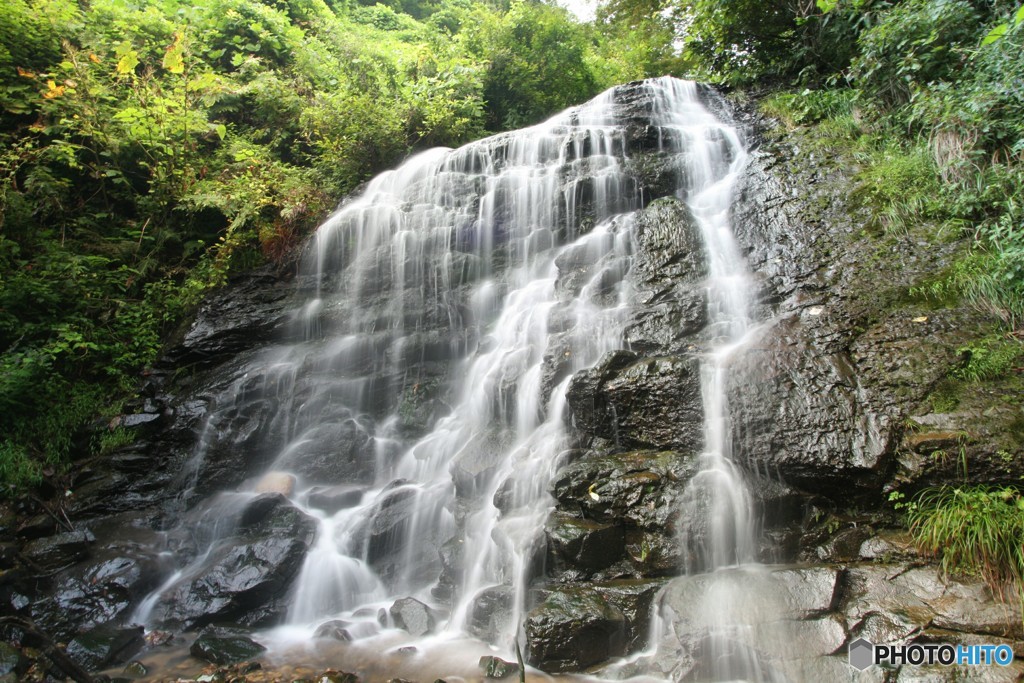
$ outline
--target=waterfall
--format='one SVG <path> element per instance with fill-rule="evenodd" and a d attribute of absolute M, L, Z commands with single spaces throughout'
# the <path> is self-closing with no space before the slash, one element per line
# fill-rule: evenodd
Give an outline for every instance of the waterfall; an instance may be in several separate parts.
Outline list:
<path fill-rule="evenodd" d="M 674 194 L 688 205 L 701 231 L 708 260 L 709 342 L 701 366 L 705 441 L 698 474 L 686 486 L 680 543 L 688 549 L 687 571 L 700 573 L 755 560 L 750 496 L 732 460 L 725 387 L 730 357 L 752 333 L 747 276 L 729 227 L 730 192 L 746 155 L 737 131 L 704 108 L 697 85 L 667 77 L 645 81 L 632 111 L 614 89 L 534 127 L 488 138 L 454 150 L 430 150 L 375 178 L 319 228 L 303 261 L 299 287 L 307 298 L 296 309 L 292 325 L 297 340 L 263 350 L 223 395 L 232 397 L 211 414 L 187 478 L 193 488 L 219 437 L 256 414 L 255 426 L 231 438 L 246 451 L 248 478 L 237 492 L 210 495 L 189 517 L 203 529 L 190 540 L 194 558 L 148 599 L 136 618 L 152 623 L 176 617 L 174 597 L 200 579 L 227 538 L 245 525 L 246 506 L 266 495 L 284 494 L 305 521 L 291 523 L 313 539 L 296 572 L 276 638 L 304 642 L 330 621 L 354 641 L 394 644 L 395 600 L 413 598 L 433 628 L 409 629 L 417 646 L 479 638 L 509 654 L 530 603 L 530 586 L 543 575 L 544 523 L 554 506 L 548 487 L 574 448 L 565 395 L 573 376 L 623 347 L 636 296 L 632 277 L 637 213 L 653 198 L 628 165 L 637 147 L 670 159 L 679 185 Z"/>

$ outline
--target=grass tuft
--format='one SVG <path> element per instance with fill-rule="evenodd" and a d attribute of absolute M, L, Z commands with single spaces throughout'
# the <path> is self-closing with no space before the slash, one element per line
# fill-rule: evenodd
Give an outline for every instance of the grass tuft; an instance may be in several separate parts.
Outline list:
<path fill-rule="evenodd" d="M 909 510 L 910 531 L 917 545 L 922 551 L 941 557 L 940 565 L 944 574 L 980 575 L 1000 600 L 1015 594 L 1020 597 L 1024 588 L 1024 496 L 1014 487 L 996 488 L 984 486 L 945 487 L 923 491 Z"/>

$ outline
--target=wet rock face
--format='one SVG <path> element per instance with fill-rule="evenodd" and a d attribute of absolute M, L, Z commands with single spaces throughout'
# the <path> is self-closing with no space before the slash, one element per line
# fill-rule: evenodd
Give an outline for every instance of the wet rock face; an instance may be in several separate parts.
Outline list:
<path fill-rule="evenodd" d="M 730 401 L 740 426 L 736 434 L 742 456 L 754 468 L 761 466 L 777 468 L 784 480 L 802 489 L 833 494 L 848 490 L 851 485 L 867 488 L 877 486 L 884 472 L 893 424 L 890 416 L 866 410 L 860 399 L 862 391 L 851 360 L 842 354 L 811 354 L 809 346 L 792 347 L 786 344 L 786 330 L 780 327 L 769 332 L 760 345 L 742 357 L 730 377 Z"/>
<path fill-rule="evenodd" d="M 480 591 L 475 598 L 470 614 L 468 626 L 469 632 L 481 639 L 488 640 L 507 630 L 512 618 L 515 601 L 515 592 L 510 586 L 494 586 Z"/>
<path fill-rule="evenodd" d="M 567 393 L 573 424 L 578 430 L 612 442 L 621 449 L 652 448 L 674 448 L 689 450 L 698 447 L 701 439 L 702 413 L 700 406 L 699 367 L 696 359 L 681 357 L 641 358 L 629 352 L 613 352 L 595 368 L 583 371 L 574 376 Z"/>
<path fill-rule="evenodd" d="M 633 451 L 624 453 L 587 452 L 557 474 L 551 490 L 564 513 L 554 515 L 548 526 L 548 547 L 557 556 L 551 567 L 552 573 L 565 572 L 575 577 L 594 575 L 595 570 L 614 565 L 607 571 L 630 577 L 671 575 L 679 571 L 681 564 L 678 545 L 675 540 L 676 502 L 683 482 L 696 471 L 696 464 L 692 458 L 673 451 Z M 597 530 L 614 542 L 593 543 L 597 538 L 592 530 Z"/>
<path fill-rule="evenodd" d="M 437 551 L 439 539 L 433 537 L 435 530 L 415 526 L 418 498 L 430 494 L 404 480 L 397 480 L 388 485 L 388 491 L 380 496 L 373 512 L 352 534 L 358 546 L 366 547 L 366 558 L 381 578 L 389 582 L 408 567 L 410 554 L 415 556 L 414 566 L 421 567 L 434 578 L 440 573 L 442 560 Z M 420 536 L 412 538 L 413 531 L 420 531 Z"/>
<path fill-rule="evenodd" d="M 56 570 L 65 568 L 89 556 L 91 546 L 96 542 L 95 536 L 88 530 L 76 530 L 36 540 L 28 544 L 23 551 L 28 559 L 34 564 L 45 570 Z"/>
<path fill-rule="evenodd" d="M 662 613 L 670 616 L 673 648 L 658 659 L 662 672 L 676 680 L 707 680 L 710 666 L 716 659 L 728 664 L 715 674 L 759 671 L 770 672 L 777 680 L 837 680 L 849 676 L 846 646 L 862 636 L 874 644 L 903 645 L 916 642 L 1009 644 L 1016 649 L 1020 641 L 1020 608 L 1018 603 L 997 604 L 990 599 L 982 581 L 942 580 L 934 568 L 896 562 L 812 567 L 777 570 L 751 568 L 722 570 L 712 574 L 674 579 L 660 596 Z M 954 669 L 907 667 L 898 670 L 898 679 L 952 681 L 963 675 Z M 733 610 L 744 613 L 748 627 L 716 632 L 716 624 L 729 622 Z M 1005 679 L 1015 679 L 1024 667 L 1016 661 Z"/>
<path fill-rule="evenodd" d="M 115 664 L 123 664 L 144 647 L 143 630 L 142 626 L 122 628 L 104 625 L 80 634 L 70 641 L 67 646 L 67 655 L 86 670 L 96 670 Z"/>
<path fill-rule="evenodd" d="M 16 583 L 7 587 L 16 589 L 10 595 L 14 611 L 30 616 L 39 627 L 56 639 L 67 642 L 77 635 L 106 624 L 117 625 L 125 624 L 140 599 L 160 581 L 164 568 L 159 555 L 160 535 L 149 528 L 149 515 L 129 513 L 94 523 L 90 532 L 57 535 L 57 546 L 65 545 L 69 538 L 88 538 L 87 553 L 73 552 L 67 557 L 73 562 L 62 562 L 65 568 L 36 579 L 33 586 L 18 587 Z M 53 548 L 53 544 L 35 547 Z"/>
<path fill-rule="evenodd" d="M 200 366 L 214 365 L 258 344 L 278 340 L 287 332 L 295 289 L 293 282 L 268 267 L 241 278 L 219 296 L 208 299 L 203 305 L 194 323 L 181 341 L 169 354 L 166 361 L 174 365 L 196 364 Z"/>
<path fill-rule="evenodd" d="M 624 533 L 622 525 L 598 522 L 558 513 L 554 513 L 549 519 L 546 526 L 549 552 L 552 556 L 552 564 L 555 569 L 560 565 L 596 570 L 603 569 L 611 565 L 621 557 L 625 547 Z"/>
<path fill-rule="evenodd" d="M 59 574 L 55 582 L 55 590 L 51 597 L 36 604 L 33 610 L 36 620 L 51 633 L 62 638 L 70 638 L 73 634 L 105 624 L 120 622 L 129 617 L 132 609 L 138 599 L 157 584 L 160 575 L 159 566 L 154 557 L 145 555 L 125 556 L 115 554 L 74 568 Z"/>
<path fill-rule="evenodd" d="M 750 470 L 770 471 L 807 494 L 820 494 L 838 502 L 850 497 L 869 497 L 882 488 L 890 488 L 897 459 L 904 460 L 897 479 L 927 484 L 948 481 L 953 468 L 943 469 L 903 455 L 917 449 L 900 444 L 910 416 L 958 362 L 958 350 L 973 331 L 992 324 L 964 305 L 943 309 L 925 305 L 911 291 L 948 266 L 964 246 L 953 241 L 939 245 L 913 234 L 878 236 L 871 227 L 869 209 L 850 200 L 850 185 L 856 182 L 848 166 L 810 141 L 780 137 L 756 114 L 741 111 L 756 146 L 737 189 L 732 221 L 751 268 L 758 275 L 758 310 L 767 323 L 760 338 L 745 352 L 732 372 L 729 395 L 735 436 L 734 451 L 743 455 Z M 985 463 L 977 481 L 998 482 L 1006 473 Z M 993 445 L 975 450 L 979 458 L 999 450 L 993 435 L 978 436 Z M 936 228 L 923 224 L 914 230 L 930 231 Z M 973 424 L 990 422 L 979 414 Z"/>
<path fill-rule="evenodd" d="M 748 675 L 796 680 L 836 680 L 849 674 L 841 646 L 859 635 L 876 642 L 1017 638 L 1018 614 L 999 614 L 979 584 L 944 584 L 929 570 L 907 566 L 909 552 L 858 526 L 819 537 L 805 533 L 810 511 L 858 504 L 877 514 L 882 492 L 896 486 L 925 487 L 965 478 L 972 482 L 1017 485 L 1024 474 L 1019 442 L 1002 440 L 1020 418 L 1012 408 L 981 420 L 987 405 L 941 410 L 921 401 L 958 363 L 959 340 L 986 320 L 969 309 L 927 310 L 906 291 L 947 264 L 957 244 L 921 250 L 911 236 L 865 237 L 867 217 L 845 200 L 853 180 L 792 143 L 770 141 L 756 113 L 738 111 L 754 149 L 738 186 L 733 225 L 755 279 L 754 314 L 766 326 L 730 369 L 733 447 L 764 522 L 765 560 L 844 563 L 778 573 L 758 585 L 761 593 L 787 597 L 752 625 L 752 640 L 711 641 L 701 629 L 693 608 L 713 587 L 696 579 L 670 586 L 661 605 L 674 609 L 679 651 L 658 664 L 677 681 L 714 678 L 709 659 L 751 662 Z M 361 485 L 373 480 L 379 445 L 364 419 L 396 409 L 401 438 L 421 437 L 452 407 L 443 401 L 453 359 L 477 342 L 474 329 L 453 345 L 447 331 L 466 311 L 452 304 L 485 269 L 475 254 L 456 254 L 452 263 L 420 263 L 408 255 L 401 266 L 429 269 L 439 276 L 425 289 L 390 290 L 392 254 L 382 250 L 374 283 L 360 293 L 380 311 L 400 303 L 409 334 L 400 350 L 384 332 L 351 352 L 298 368 L 295 375 L 268 376 L 279 342 L 304 336 L 288 312 L 311 285 L 267 268 L 240 279 L 205 302 L 196 322 L 153 373 L 118 424 L 146 439 L 74 470 L 67 514 L 90 528 L 64 534 L 48 514 L 21 524 L 20 543 L 1 560 L 16 566 L 19 551 L 48 574 L 46 588 L 5 573 L 3 608 L 28 617 L 66 643 L 80 633 L 127 623 L 142 598 L 170 573 L 152 552 L 160 543 L 116 544 L 124 528 L 168 528 L 179 520 L 174 498 L 183 494 L 188 505 L 218 490 L 238 488 L 269 467 L 297 473 L 302 487 L 315 482 L 309 505 L 329 513 L 358 504 Z M 618 95 L 627 119 L 627 186 L 640 189 L 646 207 L 635 215 L 633 252 L 626 259 L 636 305 L 627 322 L 622 349 L 570 379 L 567 416 L 575 450 L 550 487 L 557 504 L 537 556 L 547 560 L 543 599 L 525 621 L 530 662 L 549 672 L 578 670 L 645 644 L 649 613 L 663 581 L 685 565 L 678 537 L 679 495 L 694 473 L 704 434 L 697 358 L 707 342 L 707 265 L 692 214 L 678 198 L 679 164 L 664 153 L 639 89 L 626 87 Z M 279 496 L 265 495 L 251 501 L 199 571 L 185 579 L 156 609 L 170 624 L 192 629 L 220 620 L 263 626 L 277 621 L 313 534 L 313 523 Z M 385 581 L 403 571 L 403 548 L 413 526 L 412 491 L 397 481 L 356 535 Z M 468 629 L 483 640 L 507 631 L 516 606 L 511 588 L 493 585 L 477 594 Z M 416 547 L 436 559 L 418 563 L 442 578 L 433 595 L 447 601 L 462 581 L 459 539 L 415 538 Z M 460 496 L 475 496 L 497 466 L 487 445 L 452 462 L 451 474 Z M 581 249 L 558 258 L 556 287 L 563 303 L 605 266 Z M 365 416 L 324 408 L 317 378 L 355 372 L 357 382 L 334 390 L 368 395 Z M 430 633 L 436 615 L 414 600 L 396 602 L 390 620 L 414 634 Z M 594 169 L 579 165 L 580 176 L 565 184 L 588 228 L 595 216 Z M 545 396 L 570 375 L 572 366 L 556 339 L 543 361 Z M 306 423 L 286 424 L 278 381 L 296 382 L 295 397 L 313 412 Z M 757 659 L 756 652 L 782 633 L 800 646 L 792 658 Z M 324 310 L 311 324 L 326 331 L 346 324 L 338 310 Z M 515 508 L 515 491 L 499 487 L 493 503 L 504 512 Z M 137 518 L 104 529 L 92 522 L 137 509 Z M 319 636 L 344 640 L 350 636 L 343 622 L 326 624 Z M 548 322 L 553 329 L 570 325 L 566 309 L 555 307 Z M 302 448 L 282 453 L 288 429 L 302 435 Z M 514 257 L 499 244 L 490 268 Z M 705 100 L 724 113 L 722 98 L 704 89 Z M 171 549 L 194 555 L 195 545 L 181 541 Z M 383 368 L 403 363 L 410 369 L 400 377 Z M 966 476 L 958 462 L 961 449 L 970 463 Z"/>

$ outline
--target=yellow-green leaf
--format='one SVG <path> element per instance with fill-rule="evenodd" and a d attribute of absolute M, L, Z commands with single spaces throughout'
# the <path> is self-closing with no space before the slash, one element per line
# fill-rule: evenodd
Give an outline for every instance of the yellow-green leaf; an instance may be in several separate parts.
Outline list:
<path fill-rule="evenodd" d="M 116 73 L 120 75 L 134 74 L 134 70 L 139 63 L 137 52 L 134 50 L 128 50 L 122 54 L 116 65 Z"/>
<path fill-rule="evenodd" d="M 225 139 L 227 132 L 226 126 L 223 124 L 218 124 L 215 126 L 215 130 L 221 140 Z"/>
<path fill-rule="evenodd" d="M 172 43 L 166 50 L 162 63 L 164 68 L 172 73 L 179 74 L 184 73 L 184 48 L 182 44 L 182 34 L 177 32 Z"/>

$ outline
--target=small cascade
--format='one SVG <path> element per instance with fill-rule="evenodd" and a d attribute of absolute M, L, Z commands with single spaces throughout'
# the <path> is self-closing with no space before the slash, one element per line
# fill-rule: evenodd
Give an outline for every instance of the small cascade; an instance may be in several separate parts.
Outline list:
<path fill-rule="evenodd" d="M 246 586 L 214 616 L 242 614 L 249 624 L 285 623 L 266 637 L 269 643 L 305 643 L 330 621 L 355 643 L 430 647 L 476 638 L 510 656 L 531 602 L 530 587 L 544 572 L 544 525 L 554 505 L 548 488 L 574 447 L 566 396 L 572 377 L 623 347 L 636 296 L 632 277 L 637 213 L 654 197 L 629 164 L 635 149 L 672 159 L 678 190 L 701 229 L 708 258 L 709 344 L 701 368 L 705 442 L 697 475 L 686 485 L 681 543 L 688 550 L 687 571 L 699 574 L 753 562 L 756 556 L 751 500 L 731 454 L 726 387 L 730 360 L 752 334 L 745 269 L 729 227 L 730 192 L 746 157 L 738 132 L 706 110 L 695 84 L 664 77 L 633 86 L 631 103 L 617 88 L 532 128 L 487 138 L 456 150 L 430 150 L 377 177 L 318 229 L 298 277 L 305 300 L 295 307 L 293 337 L 239 362 L 241 370 L 208 420 L 188 473 L 185 499 L 200 501 L 186 518 L 218 519 L 219 527 L 178 541 L 182 556 L 191 558 L 145 602 L 145 622 L 193 627 L 211 621 L 208 604 L 190 605 L 184 594 L 204 594 L 210 575 L 248 561 L 259 546 L 258 560 L 294 577 L 287 600 L 257 614 L 246 612 L 246 597 L 261 586 Z M 410 600 L 419 607 L 423 628 L 411 628 L 393 605 Z M 249 476 L 232 492 L 216 492 L 235 466 Z M 244 460 L 213 466 L 219 452 L 244 453 Z"/>

